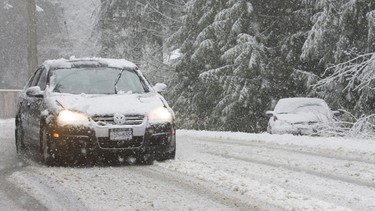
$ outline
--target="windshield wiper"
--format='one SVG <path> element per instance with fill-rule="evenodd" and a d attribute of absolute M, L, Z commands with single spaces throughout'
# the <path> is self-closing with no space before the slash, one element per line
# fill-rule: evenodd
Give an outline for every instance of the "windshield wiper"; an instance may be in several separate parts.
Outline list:
<path fill-rule="evenodd" d="M 57 104 L 63 108 L 64 109 L 65 109 L 63 105 L 57 100 L 55 100 Z"/>
<path fill-rule="evenodd" d="M 115 93 L 116 95 L 118 91 L 117 90 L 117 85 L 125 69 L 120 70 L 122 71 L 117 75 L 117 78 L 114 85 Z"/>

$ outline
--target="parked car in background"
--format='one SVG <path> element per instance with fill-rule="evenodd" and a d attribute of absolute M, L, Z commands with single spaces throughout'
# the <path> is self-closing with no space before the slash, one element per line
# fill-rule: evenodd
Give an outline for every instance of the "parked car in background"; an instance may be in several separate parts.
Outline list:
<path fill-rule="evenodd" d="M 339 112 L 333 112 L 324 100 L 317 98 L 285 98 L 279 100 L 275 107 L 274 111 L 267 111 L 266 114 L 270 116 L 268 124 L 267 131 L 272 134 L 285 134 L 306 135 L 310 135 L 319 133 L 323 129 L 332 126 L 335 121 L 334 115 Z"/>
<path fill-rule="evenodd" d="M 67 60 L 63 59 L 46 61 L 35 73 L 25 87 L 21 95 L 16 118 L 16 147 L 19 155 L 24 154 L 26 149 L 36 149 L 41 155 L 42 160 L 48 165 L 63 163 L 67 160 L 82 158 L 92 158 L 90 159 L 113 157 L 124 160 L 128 157 L 134 157 L 141 163 L 152 164 L 154 159 L 159 160 L 174 159 L 176 151 L 174 113 L 165 100 L 159 93 L 166 88 L 166 84 L 157 84 L 152 87 L 139 70 L 136 65 L 125 60 L 94 58 L 84 58 Z"/>

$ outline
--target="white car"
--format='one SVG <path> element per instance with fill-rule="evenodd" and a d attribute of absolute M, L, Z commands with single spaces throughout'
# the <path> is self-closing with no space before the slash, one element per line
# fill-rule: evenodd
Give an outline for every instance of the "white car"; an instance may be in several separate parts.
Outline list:
<path fill-rule="evenodd" d="M 166 101 L 159 93 L 166 88 L 166 84 L 157 84 L 152 87 L 139 70 L 136 65 L 123 59 L 83 58 L 66 60 L 65 59 L 45 61 L 37 70 L 24 89 L 21 95 L 16 118 L 16 144 L 18 155 L 24 154 L 25 150 L 33 148 L 40 152 L 43 161 L 48 165 L 52 165 L 80 157 L 84 158 L 117 157 L 121 158 L 134 157 L 141 163 L 152 164 L 154 159 L 159 160 L 174 159 L 176 150 L 174 114 Z"/>
<path fill-rule="evenodd" d="M 338 111 L 333 112 L 324 100 L 317 98 L 285 98 L 279 100 L 275 107 L 274 111 L 267 111 L 266 114 L 270 116 L 267 131 L 272 134 L 283 134 L 306 135 L 310 135 L 315 134 L 327 127 L 335 122 L 334 115 L 338 113 Z"/>

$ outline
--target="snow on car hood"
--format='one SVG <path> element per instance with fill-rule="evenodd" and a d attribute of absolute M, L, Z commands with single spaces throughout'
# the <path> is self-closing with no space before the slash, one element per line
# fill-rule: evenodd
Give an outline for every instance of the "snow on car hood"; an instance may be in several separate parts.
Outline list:
<path fill-rule="evenodd" d="M 315 122 L 328 122 L 328 117 L 320 113 L 306 112 L 307 113 L 287 114 L 278 114 L 276 115 L 279 120 L 284 121 L 291 123 L 296 123 Z"/>
<path fill-rule="evenodd" d="M 103 95 L 89 95 L 83 94 L 79 95 L 61 94 L 54 94 L 49 98 L 50 102 L 56 106 L 59 106 L 59 102 L 65 109 L 73 110 L 88 114 L 89 116 L 100 115 L 108 115 L 116 113 L 131 114 L 140 114 L 144 115 L 148 114 L 151 110 L 157 107 L 164 106 L 162 101 L 161 96 L 155 93 L 148 93 L 144 94 L 125 94 Z"/>

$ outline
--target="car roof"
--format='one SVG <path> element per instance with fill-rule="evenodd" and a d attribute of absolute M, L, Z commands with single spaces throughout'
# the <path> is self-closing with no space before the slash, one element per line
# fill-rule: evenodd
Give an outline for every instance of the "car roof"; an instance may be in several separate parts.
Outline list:
<path fill-rule="evenodd" d="M 295 98 L 283 98 L 279 100 L 279 104 L 280 102 L 285 103 L 302 103 L 300 102 L 307 103 L 317 103 L 326 102 L 323 99 L 317 98 L 294 97 Z"/>
<path fill-rule="evenodd" d="M 48 60 L 43 63 L 43 66 L 48 69 L 71 68 L 75 67 L 88 66 L 104 66 L 123 69 L 125 68 L 130 69 L 139 69 L 136 67 L 138 66 L 133 63 L 124 59 L 120 59 L 100 58 L 75 58 L 73 57 L 69 59 L 70 60 L 64 59 Z"/>

